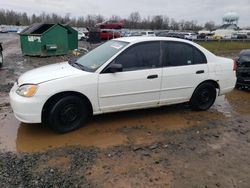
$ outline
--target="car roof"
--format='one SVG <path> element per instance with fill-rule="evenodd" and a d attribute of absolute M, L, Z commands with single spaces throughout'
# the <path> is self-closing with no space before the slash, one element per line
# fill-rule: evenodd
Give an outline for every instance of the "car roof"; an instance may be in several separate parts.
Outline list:
<path fill-rule="evenodd" d="M 183 42 L 193 44 L 193 43 L 188 40 L 176 38 L 170 37 L 145 37 L 142 36 L 138 37 L 126 37 L 114 39 L 113 40 L 125 42 L 134 43 L 144 42 L 157 41 L 170 41 Z"/>
<path fill-rule="evenodd" d="M 182 42 L 187 44 L 191 44 L 191 45 L 196 47 L 200 49 L 205 54 L 209 61 L 213 61 L 213 60 L 216 56 L 212 53 L 203 47 L 198 44 L 188 40 L 184 39 L 169 37 L 146 37 L 141 36 L 137 37 L 125 37 L 114 39 L 112 40 L 117 41 L 127 42 L 131 45 L 142 42 L 160 41 L 165 41 Z"/>
<path fill-rule="evenodd" d="M 240 52 L 240 56 L 250 56 L 250 49 L 247 49 L 243 50 Z"/>

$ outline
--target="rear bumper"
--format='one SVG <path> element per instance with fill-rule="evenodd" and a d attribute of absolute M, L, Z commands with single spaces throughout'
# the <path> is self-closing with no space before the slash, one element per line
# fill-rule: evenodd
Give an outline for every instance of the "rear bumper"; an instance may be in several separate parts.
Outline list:
<path fill-rule="evenodd" d="M 236 77 L 234 76 L 233 78 L 225 80 L 222 80 L 224 81 L 219 83 L 220 87 L 219 96 L 222 95 L 226 94 L 226 93 L 230 92 L 235 88 L 236 82 Z"/>

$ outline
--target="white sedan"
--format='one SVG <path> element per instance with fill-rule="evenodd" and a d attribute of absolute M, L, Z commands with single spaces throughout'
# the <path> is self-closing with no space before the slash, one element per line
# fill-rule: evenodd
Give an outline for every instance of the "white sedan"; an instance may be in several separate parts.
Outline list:
<path fill-rule="evenodd" d="M 78 40 L 85 40 L 87 38 L 85 34 L 83 33 L 78 32 Z"/>
<path fill-rule="evenodd" d="M 216 56 L 207 50 L 195 43 L 185 40 L 172 38 L 150 37 L 130 37 L 128 38 L 121 38 L 109 41 L 91 51 L 77 60 L 49 65 L 29 71 L 21 76 L 14 85 L 10 92 L 10 101 L 16 118 L 23 122 L 30 123 L 45 123 L 55 130 L 61 132 L 66 132 L 74 130 L 82 125 L 93 115 L 104 113 L 144 108 L 156 107 L 166 105 L 187 102 L 189 101 L 192 109 L 197 110 L 208 110 L 213 104 L 217 95 L 222 95 L 232 90 L 236 84 L 235 65 L 233 60 Z"/>

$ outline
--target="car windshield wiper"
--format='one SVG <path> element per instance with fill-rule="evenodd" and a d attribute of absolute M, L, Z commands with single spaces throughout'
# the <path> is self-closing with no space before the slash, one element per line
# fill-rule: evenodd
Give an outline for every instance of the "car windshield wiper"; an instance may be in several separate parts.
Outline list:
<path fill-rule="evenodd" d="M 78 59 L 72 58 L 74 59 L 71 59 L 67 62 L 71 65 L 73 65 L 76 61 Z"/>
<path fill-rule="evenodd" d="M 74 67 L 78 68 L 82 70 L 86 70 L 86 67 L 81 64 L 77 62 L 77 59 L 71 59 L 67 62 Z"/>
<path fill-rule="evenodd" d="M 75 61 L 74 65 L 76 65 L 82 70 L 86 71 L 87 68 L 83 65 L 79 63 L 76 61 Z"/>

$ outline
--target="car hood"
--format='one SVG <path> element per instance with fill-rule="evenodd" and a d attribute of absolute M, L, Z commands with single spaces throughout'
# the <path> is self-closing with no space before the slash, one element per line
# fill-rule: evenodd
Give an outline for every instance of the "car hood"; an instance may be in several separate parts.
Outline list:
<path fill-rule="evenodd" d="M 27 72 L 20 76 L 18 80 L 18 85 L 20 86 L 24 84 L 37 84 L 57 79 L 74 75 L 79 74 L 81 74 L 83 71 L 73 67 L 67 62 L 61 62 L 63 63 L 58 63 L 37 68 Z"/>

